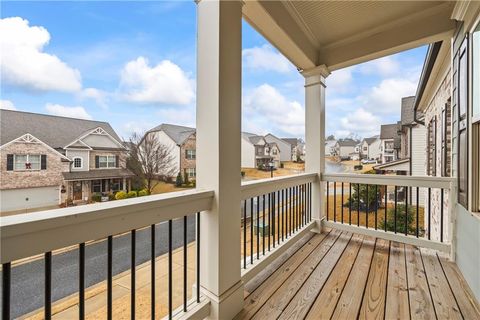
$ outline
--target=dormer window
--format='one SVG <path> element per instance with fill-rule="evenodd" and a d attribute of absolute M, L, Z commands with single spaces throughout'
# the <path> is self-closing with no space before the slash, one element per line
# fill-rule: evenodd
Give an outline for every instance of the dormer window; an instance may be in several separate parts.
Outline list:
<path fill-rule="evenodd" d="M 82 158 L 79 157 L 75 157 L 73 160 L 73 164 L 74 168 L 82 168 Z"/>

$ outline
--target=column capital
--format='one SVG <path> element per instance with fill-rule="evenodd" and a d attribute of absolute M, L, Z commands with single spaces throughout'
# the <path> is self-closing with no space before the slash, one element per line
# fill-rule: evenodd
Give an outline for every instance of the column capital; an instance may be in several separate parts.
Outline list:
<path fill-rule="evenodd" d="M 331 73 L 326 65 L 323 64 L 310 69 L 304 70 L 301 71 L 301 73 L 305 78 L 318 75 L 322 76 L 323 78 L 327 78 L 330 74 Z"/>

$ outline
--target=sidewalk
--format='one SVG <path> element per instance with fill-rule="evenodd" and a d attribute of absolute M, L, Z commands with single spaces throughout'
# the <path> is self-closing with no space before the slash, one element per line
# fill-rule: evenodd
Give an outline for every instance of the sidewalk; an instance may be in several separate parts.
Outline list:
<path fill-rule="evenodd" d="M 150 319 L 151 294 L 150 278 L 151 266 L 150 261 L 138 266 L 136 270 L 136 319 Z M 113 319 L 130 319 L 130 271 L 126 271 L 114 277 L 113 282 Z M 162 255 L 156 259 L 155 269 L 156 275 L 155 281 L 156 285 L 156 318 L 162 318 L 168 314 L 168 255 Z M 86 319 L 105 319 L 107 314 L 107 283 L 104 281 L 86 289 L 85 294 L 85 311 Z M 173 251 L 173 306 L 174 310 L 183 303 L 183 246 Z M 52 306 L 52 319 L 78 319 L 78 293 L 55 302 Z M 196 280 L 196 265 L 195 241 L 187 246 L 187 296 L 190 301 L 192 295 L 192 287 Z M 21 318 L 22 319 L 44 319 L 43 309 L 39 309 Z"/>

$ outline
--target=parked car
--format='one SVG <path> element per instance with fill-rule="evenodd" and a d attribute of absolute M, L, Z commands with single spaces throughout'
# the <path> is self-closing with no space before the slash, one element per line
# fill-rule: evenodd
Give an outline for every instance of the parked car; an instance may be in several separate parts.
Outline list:
<path fill-rule="evenodd" d="M 375 164 L 378 162 L 374 159 L 364 159 L 360 162 L 363 164 Z"/>
<path fill-rule="evenodd" d="M 340 160 L 342 161 L 346 161 L 351 160 L 351 157 L 349 156 L 340 156 Z"/>

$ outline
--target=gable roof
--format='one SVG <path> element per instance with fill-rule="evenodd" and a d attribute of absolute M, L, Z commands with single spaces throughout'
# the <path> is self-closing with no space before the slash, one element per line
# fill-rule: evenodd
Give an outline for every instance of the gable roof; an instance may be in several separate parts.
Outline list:
<path fill-rule="evenodd" d="M 257 145 L 260 140 L 264 139 L 264 137 L 263 136 L 255 135 L 251 135 L 253 136 L 249 136 L 248 139 L 252 144 Z"/>
<path fill-rule="evenodd" d="M 374 142 L 379 139 L 379 136 L 378 135 L 371 137 L 362 139 L 369 145 L 370 145 Z"/>
<path fill-rule="evenodd" d="M 357 141 L 350 139 L 347 139 L 343 140 L 338 140 L 337 142 L 340 147 L 355 147 L 358 143 Z"/>
<path fill-rule="evenodd" d="M 401 124 L 404 125 L 409 125 L 414 123 L 415 122 L 414 117 L 414 110 L 415 96 L 410 96 L 408 97 L 403 97 L 401 101 Z"/>
<path fill-rule="evenodd" d="M 196 132 L 196 129 L 194 128 L 189 127 L 170 124 L 162 124 L 148 131 L 147 133 L 150 132 L 162 131 L 166 133 L 177 145 L 180 145 L 184 143 L 190 136 Z"/>
<path fill-rule="evenodd" d="M 120 142 L 121 140 L 109 123 L 100 121 L 88 120 L 49 115 L 26 112 L 7 110 L 0 110 L 0 146 L 25 134 L 29 133 L 49 146 L 55 149 L 61 149 L 75 140 L 88 131 L 100 127 L 103 129 L 115 139 Z"/>
<path fill-rule="evenodd" d="M 381 125 L 380 135 L 380 139 L 395 139 L 398 135 L 397 131 L 398 127 L 396 123 L 395 124 L 391 124 Z"/>
<path fill-rule="evenodd" d="M 296 138 L 280 138 L 283 140 L 288 143 L 293 147 L 297 146 L 298 142 L 298 139 Z"/>

